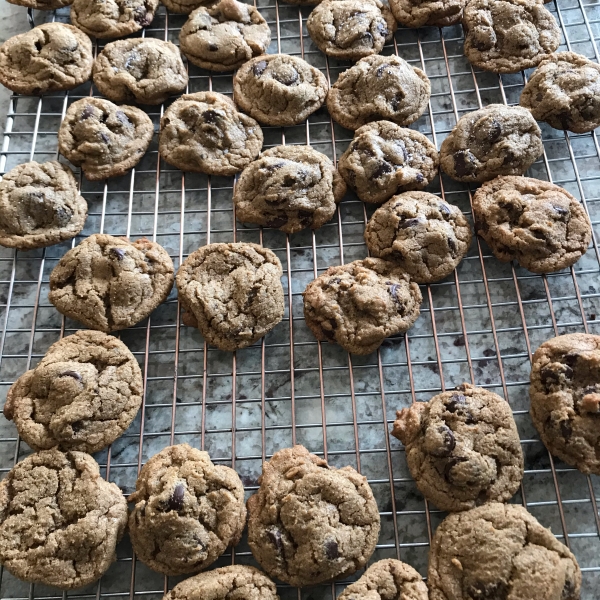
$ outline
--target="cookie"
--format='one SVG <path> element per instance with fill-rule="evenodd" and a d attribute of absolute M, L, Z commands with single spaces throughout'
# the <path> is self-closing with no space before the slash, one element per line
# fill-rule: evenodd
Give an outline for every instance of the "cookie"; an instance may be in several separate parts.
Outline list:
<path fill-rule="evenodd" d="M 353 140 L 339 161 L 338 167 L 341 175 L 362 201 L 370 203 L 380 204 L 396 194 L 411 190 L 421 190 L 431 183 L 437 174 L 439 159 L 435 145 L 424 135 L 414 130 L 403 128 L 389 121 L 377 121 L 363 126 L 356 130 Z"/>
<path fill-rule="evenodd" d="M 229 467 L 213 464 L 208 453 L 191 447 L 187 444 L 168 446 L 145 463 L 136 482 L 136 490 L 127 500 L 136 504 L 129 517 L 129 532 L 133 548 L 138 558 L 153 570 L 168 575 L 179 575 L 197 572 L 206 568 L 222 555 L 228 546 L 237 544 L 240 540 L 246 519 L 246 508 L 244 504 L 244 488 L 238 474 Z"/>
<path fill-rule="evenodd" d="M 199 248 L 185 259 L 177 272 L 176 281 L 180 301 L 185 311 L 182 319 L 186 325 L 198 328 L 207 342 L 222 350 L 231 351 L 247 347 L 268 333 L 283 318 L 284 310 L 283 288 L 280 279 L 283 273 L 280 261 L 272 251 L 255 244 L 243 243 L 215 243 Z"/>
<path fill-rule="evenodd" d="M 74 0 L 70 10 L 71 23 L 86 33 L 99 39 L 114 38 L 122 37 L 136 32 L 150 25 L 154 17 L 159 4 L 159 0 Z"/>
<path fill-rule="evenodd" d="M 422 298 L 419 288 L 404 271 L 392 263 L 377 258 L 367 258 L 344 265 L 331 267 L 308 285 L 303 293 L 304 303 L 304 315 L 306 323 L 318 340 L 336 342 L 349 352 L 357 354 L 369 354 L 377 349 L 386 338 L 407 331 L 419 317 Z"/>
<path fill-rule="evenodd" d="M 530 110 L 535 119 L 546 122 L 556 129 L 567 130 L 577 133 L 587 133 L 600 126 L 600 65 L 575 52 L 561 52 L 544 57 L 521 92 L 520 105 Z"/>
<path fill-rule="evenodd" d="M 449 26 L 460 22 L 463 14 L 463 10 L 467 0 L 390 0 L 390 8 L 396 20 L 402 25 L 406 27 L 418 28 L 424 26 L 431 26 L 440 27 Z"/>
<path fill-rule="evenodd" d="M 51 346 L 40 363 L 20 377 L 9 389 L 3 415 L 14 422 L 21 437 L 33 450 L 42 450 L 58 446 L 62 449 L 93 453 L 105 448 L 125 432 L 137 414 L 142 402 L 143 383 L 141 371 L 135 358 L 124 344 L 116 338 L 97 331 L 83 330 L 62 339 Z"/>
<path fill-rule="evenodd" d="M 498 104 L 493 104 L 464 115 L 443 142 L 440 151 L 440 164 L 443 171 L 455 180 L 469 182 L 484 182 L 500 175 L 522 175 L 543 152 L 541 131 L 530 112 L 520 107 L 514 107 Z"/>
<path fill-rule="evenodd" d="M 118 486 L 101 479 L 97 462 L 86 453 L 71 451 L 65 453 L 52 449 L 33 454 L 18 463 L 0 483 L 0 563 L 16 577 L 25 581 L 56 587 L 64 590 L 82 587 L 99 579 L 116 558 L 116 545 L 122 536 L 127 522 L 127 504 Z"/>
<path fill-rule="evenodd" d="M 70 105 L 58 131 L 58 150 L 73 164 L 80 167 L 88 180 L 94 181 L 122 175 L 138 164 L 151 143 L 154 131 L 153 123 L 148 115 L 138 108 L 124 105 L 118 106 L 107 100 L 93 97 L 87 97 L 79 100 Z"/>
<path fill-rule="evenodd" d="M 600 409 L 600 336 L 585 334 L 568 334 L 553 338 L 543 343 L 534 354 L 530 379 L 531 418 L 544 444 L 552 454 L 584 473 L 600 475 L 600 431 L 598 424 Z"/>
<path fill-rule="evenodd" d="M 413 67 L 403 59 L 395 55 L 387 56 L 376 55 L 363 58 L 350 68 L 341 73 L 327 96 L 327 107 L 333 119 L 345 128 L 354 130 L 372 121 L 389 120 L 403 126 L 409 125 L 418 119 L 425 110 L 429 101 L 431 91 L 428 77 L 420 69 Z"/>
<path fill-rule="evenodd" d="M 169 163 L 184 171 L 196 171 L 217 175 L 235 175 L 259 155 L 263 142 L 263 131 L 253 118 L 237 111 L 232 100 L 222 94 L 211 92 L 199 92 L 192 94 L 186 94 L 173 103 L 165 112 L 160 125 L 159 148 L 160 155 Z"/>
<path fill-rule="evenodd" d="M 56 22 L 42 24 L 25 33 L 13 36 L 0 46 L 0 83 L 14 92 L 22 94 L 39 95 L 56 91 L 71 90 L 90 79 L 93 62 L 92 43 L 86 35 L 71 25 Z"/>
<path fill-rule="evenodd" d="M 545 8 L 542 0 L 469 0 L 465 6 L 462 21 L 465 33 L 464 54 L 473 65 L 482 69 L 498 73 L 514 73 L 536 66 L 546 55 L 555 51 L 559 46 L 561 37 L 560 30 L 552 14 Z"/>
<path fill-rule="evenodd" d="M 79 194 L 75 177 L 70 169 L 57 161 L 49 161 L 42 164 L 32 161 L 17 166 L 3 176 L 0 185 L 0 245 L 13 248 L 26 249 L 46 247 L 74 237 L 83 229 L 87 214 L 87 203 Z"/>
<path fill-rule="evenodd" d="M 184 92 L 188 82 L 188 76 L 177 46 L 169 42 L 153 38 L 131 38 L 115 41 L 107 44 L 95 60 L 93 70 L 93 81 L 100 92 L 110 100 L 117 103 L 136 102 L 140 104 L 156 105 L 165 102 L 170 96 Z"/>
<path fill-rule="evenodd" d="M 442 279 L 454 271 L 468 251 L 472 237 L 470 225 L 458 207 L 450 204 L 432 194 L 426 192 L 414 191 L 396 195 L 375 211 L 366 226 L 364 235 L 367 246 L 373 256 L 393 261 L 405 271 L 417 283 L 431 283 Z"/>
<path fill-rule="evenodd" d="M 366 479 L 349 466 L 338 469 L 329 466 L 326 461 L 310 453 L 301 445 L 277 451 L 269 461 L 264 462 L 259 491 L 248 499 L 248 542 L 255 558 L 268 574 L 296 587 L 316 584 L 349 575 L 364 567 L 375 549 L 380 529 L 380 519 L 376 502 Z"/>
<path fill-rule="evenodd" d="M 85 239 L 62 257 L 51 273 L 49 299 L 59 312 L 86 325 L 90 328 L 106 332 L 116 331 L 135 325 L 147 317 L 160 304 L 165 301 L 172 287 L 174 278 L 174 267 L 167 251 L 158 244 L 143 238 L 130 242 L 127 238 L 110 236 L 106 234 L 95 234 Z"/>
<path fill-rule="evenodd" d="M 37 10 L 52 10 L 65 7 L 70 5 L 73 0 L 8 0 L 6 1 L 14 5 L 23 6 Z"/>
<path fill-rule="evenodd" d="M 306 22 L 306 26 L 310 36 L 320 50 L 327 55 L 341 60 L 357 60 L 364 57 L 381 52 L 386 41 L 391 41 L 393 35 L 397 28 L 396 22 L 387 5 L 382 4 L 379 0 L 323 0 L 310 14 Z"/>
<path fill-rule="evenodd" d="M 564 189 L 551 183 L 532 178 L 509 176 L 501 176 L 483 184 L 474 194 L 472 202 L 476 231 L 488 244 L 497 258 L 505 262 L 516 260 L 524 267 L 535 273 L 548 273 L 563 269 L 576 263 L 587 250 L 591 239 L 591 224 L 582 204 Z"/>
<path fill-rule="evenodd" d="M 211 0 L 161 0 L 161 2 L 168 10 L 170 12 L 182 14 L 189 14 L 193 11 L 202 6 L 207 6 L 211 5 Z"/>
<path fill-rule="evenodd" d="M 335 212 L 338 203 L 345 194 L 346 186 L 331 160 L 326 156 L 308 146 L 277 146 L 262 153 L 259 159 L 250 164 L 242 173 L 236 184 L 233 200 L 236 208 L 236 218 L 242 222 L 254 223 L 267 227 L 277 228 L 287 233 L 293 233 L 309 227 L 315 229 L 320 227 L 330 220 Z"/>
<path fill-rule="evenodd" d="M 238 107 L 249 114 L 262 124 L 276 126 L 288 126 L 300 123 L 322 106 L 327 95 L 328 85 L 326 78 L 320 71 L 299 57 L 282 54 L 275 55 L 263 55 L 250 60 L 240 67 L 233 79 L 234 100 Z"/>
<path fill-rule="evenodd" d="M 446 517 L 436 530 L 430 549 L 428 575 L 429 600 L 484 600 L 501 599 L 522 600 L 580 600 L 581 573 L 575 557 L 568 548 L 557 540 L 549 529 L 544 528 L 522 505 L 492 503 Z"/>
<path fill-rule="evenodd" d="M 270 27 L 260 13 L 255 7 L 236 0 L 221 0 L 215 4 L 195 9 L 182 28 L 179 36 L 181 50 L 192 64 L 213 71 L 231 71 L 238 68 L 245 62 L 266 52 L 271 40 Z"/>

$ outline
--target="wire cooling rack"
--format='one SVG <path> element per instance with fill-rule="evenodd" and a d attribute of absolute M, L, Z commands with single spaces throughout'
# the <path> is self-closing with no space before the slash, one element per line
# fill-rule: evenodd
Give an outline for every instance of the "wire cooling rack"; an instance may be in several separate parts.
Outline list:
<path fill-rule="evenodd" d="M 564 332 L 600 333 L 600 256 L 596 239 L 600 214 L 600 148 L 597 133 L 565 135 L 542 124 L 545 152 L 527 174 L 562 185 L 585 203 L 595 229 L 592 248 L 572 269 L 546 276 L 533 275 L 514 264 L 499 263 L 481 240 L 474 240 L 469 255 L 450 278 L 423 288 L 424 303 L 421 316 L 408 334 L 389 339 L 371 356 L 349 356 L 337 346 L 317 343 L 303 320 L 301 293 L 307 283 L 329 266 L 366 257 L 363 230 L 372 209 L 348 194 L 331 222 L 318 230 L 290 235 L 237 223 L 231 199 L 235 179 L 180 172 L 159 159 L 156 138 L 140 164 L 130 174 L 102 183 L 81 180 L 82 193 L 89 205 L 89 218 L 80 238 L 98 232 L 154 239 L 168 250 L 177 266 L 188 253 L 209 242 L 252 241 L 274 249 L 284 265 L 285 320 L 259 343 L 232 354 L 207 347 L 197 330 L 181 326 L 176 292 L 144 322 L 119 334 L 142 364 L 145 383 L 144 405 L 132 427 L 112 447 L 96 456 L 106 477 L 130 494 L 142 463 L 168 444 L 186 442 L 209 451 L 213 459 L 236 468 L 249 495 L 256 489 L 262 461 L 278 449 L 299 442 L 337 466 L 351 464 L 369 479 L 381 512 L 381 535 L 373 560 L 397 556 L 426 575 L 428 549 L 432 533 L 444 515 L 423 500 L 409 474 L 401 445 L 387 434 L 396 410 L 468 380 L 505 396 L 514 411 L 525 456 L 525 477 L 514 501 L 522 503 L 576 554 L 583 572 L 582 600 L 600 598 L 600 482 L 551 458 L 539 439 L 529 417 L 528 381 L 531 354 L 543 340 Z M 400 29 L 383 54 L 398 54 L 427 73 L 432 83 L 431 101 L 425 114 L 413 126 L 439 146 L 461 115 L 490 103 L 516 104 L 528 75 L 499 75 L 474 70 L 462 54 L 462 29 L 458 26 L 446 28 Z M 43 250 L 20 252 L 0 248 L 0 404 L 13 380 L 38 362 L 52 342 L 78 329 L 78 324 L 62 317 L 47 300 L 49 273 L 72 243 L 65 243 Z M 97 93 L 89 83 L 68 94 L 11 98 L 0 155 L 0 174 L 27 160 L 45 161 L 57 158 L 57 130 L 70 102 Z M 0 597 L 23 600 L 42 598 L 159 598 L 179 579 L 162 577 L 136 561 L 126 535 L 118 548 L 118 560 L 97 584 L 63 594 L 52 588 L 20 582 L 5 571 L 0 573 Z M 307 36 L 305 25 L 310 8 L 256 0 L 274 35 L 269 51 L 299 55 L 323 71 L 332 84 L 349 63 L 327 60 Z M 573 50 L 599 62 L 600 3 L 563 0 L 547 5 L 563 30 L 561 50 Z M 264 128 L 266 146 L 308 143 L 335 160 L 346 148 L 353 134 L 333 123 L 323 108 L 298 127 Z M 19 441 L 12 423 L 0 418 L 0 472 L 3 477 L 30 449 Z M 189 65 L 189 92 L 211 90 L 231 94 L 232 74 L 211 74 Z M 141 34 L 177 42 L 185 16 L 168 14 L 162 6 L 151 26 Z M 470 219 L 471 188 L 443 177 L 429 189 L 459 206 Z M 281 598 L 335 598 L 347 581 L 300 590 L 281 585 Z M 254 562 L 245 539 L 214 566 Z M 52 14 L 36 13 L 35 20 L 68 20 L 68 8 Z M 164 106 L 148 110 L 157 130 Z"/>

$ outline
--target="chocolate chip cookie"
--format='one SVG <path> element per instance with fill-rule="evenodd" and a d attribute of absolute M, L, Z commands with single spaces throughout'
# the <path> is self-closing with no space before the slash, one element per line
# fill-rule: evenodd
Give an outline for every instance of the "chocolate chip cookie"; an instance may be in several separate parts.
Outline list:
<path fill-rule="evenodd" d="M 439 159 L 435 145 L 429 141 L 427 137 L 416 131 L 401 127 L 389 121 L 377 121 L 363 126 L 356 130 L 353 140 L 339 161 L 339 171 L 346 182 L 364 202 L 379 204 L 389 199 L 392 195 L 411 190 L 421 190 L 431 183 L 437 174 Z"/>
<path fill-rule="evenodd" d="M 404 193 L 393 197 L 386 203 L 376 210 L 367 224 L 364 236 L 371 255 L 396 262 L 416 283 L 431 283 L 442 279 L 453 271 L 468 252 L 472 237 L 470 225 L 458 207 L 450 204 L 432 194 L 417 191 Z"/>
<path fill-rule="evenodd" d="M 13 248 L 26 249 L 46 247 L 72 238 L 82 230 L 87 216 L 87 203 L 79 194 L 75 177 L 70 169 L 57 161 L 38 163 L 34 161 L 20 164 L 4 175 L 0 184 L 0 245 Z"/>
<path fill-rule="evenodd" d="M 0 563 L 16 577 L 25 581 L 44 584 L 65 590 L 82 587 L 99 579 L 116 558 L 115 548 L 125 529 L 127 518 L 127 504 L 117 484 L 107 482 L 101 478 L 97 462 L 86 453 L 71 451 L 65 453 L 52 449 L 33 454 L 17 464 L 0 483 Z"/>
<path fill-rule="evenodd" d="M 136 491 L 127 500 L 136 504 L 129 517 L 129 533 L 134 551 L 140 560 L 154 570 L 167 575 L 179 575 L 198 572 L 209 566 L 231 545 L 236 545 L 239 541 L 246 522 L 246 508 L 244 504 L 244 488 L 238 474 L 232 468 L 213 464 L 207 452 L 201 451 L 186 444 L 181 444 L 168 447 L 152 457 L 143 467 L 136 483 Z"/>
<path fill-rule="evenodd" d="M 232 71 L 250 59 L 266 52 L 271 40 L 270 27 L 260 13 L 255 7 L 236 0 L 222 0 L 210 6 L 197 8 L 190 16 L 181 30 L 179 38 L 181 50 L 194 65 L 213 71 Z"/>
<path fill-rule="evenodd" d="M 326 461 L 310 453 L 301 445 L 277 451 L 269 461 L 264 462 L 259 491 L 248 499 L 248 542 L 255 558 L 268 574 L 296 587 L 316 584 L 349 575 L 364 567 L 375 549 L 380 529 L 380 520 L 377 505 L 366 479 L 349 466 L 338 469 L 329 466 Z"/>
<path fill-rule="evenodd" d="M 135 102 L 142 104 L 156 105 L 164 102 L 172 95 L 182 93 L 186 88 L 188 81 L 188 75 L 177 47 L 172 43 L 153 38 L 132 38 L 108 43 L 95 60 L 93 70 L 93 81 L 100 92 L 110 100 L 120 103 Z"/>
<path fill-rule="evenodd" d="M 513 504 L 493 503 L 448 516 L 436 530 L 430 550 L 428 576 L 429 600 L 490 600 L 494 599 L 529 600 L 580 600 L 581 573 L 575 557 L 566 546 L 561 543 L 524 508 Z"/>
<path fill-rule="evenodd" d="M 222 350 L 231 351 L 247 347 L 268 333 L 283 318 L 284 310 L 283 288 L 280 279 L 283 273 L 280 261 L 272 251 L 255 244 L 243 243 L 215 243 L 200 248 L 188 256 L 177 271 L 176 281 L 180 301 L 185 311 L 183 318 L 184 324 L 199 328 L 207 342 Z"/>
<path fill-rule="evenodd" d="M 520 104 L 531 111 L 535 119 L 546 122 L 556 129 L 567 130 L 578 133 L 586 133 L 600 126 L 600 65 L 575 52 L 561 52 L 545 57 L 531 76 L 521 94 Z"/>
<path fill-rule="evenodd" d="M 543 343 L 534 354 L 530 379 L 531 416 L 543 442 L 552 454 L 584 473 L 600 474 L 600 426 L 600 336 L 585 334 L 569 334 L 553 338 Z"/>
<path fill-rule="evenodd" d="M 364 57 L 381 52 L 386 41 L 390 42 L 397 27 L 396 22 L 389 8 L 378 0 L 323 0 L 310 14 L 306 22 L 308 33 L 320 50 L 330 57 L 346 60 L 357 60 Z"/>
<path fill-rule="evenodd" d="M 141 238 L 132 243 L 126 238 L 119 238 L 104 234 L 96 234 L 87 238 L 63 256 L 51 273 L 49 300 L 63 315 L 81 322 L 90 328 L 106 332 L 120 330 L 134 325 L 148 317 L 153 310 L 166 299 L 173 285 L 174 267 L 168 253 L 157 243 Z"/>
<path fill-rule="evenodd" d="M 240 108 L 265 125 L 286 126 L 298 124 L 322 106 L 327 95 L 328 85 L 326 78 L 320 71 L 299 57 L 282 54 L 276 55 L 263 55 L 246 62 L 235 74 L 233 84 L 235 102 Z"/>
<path fill-rule="evenodd" d="M 154 131 L 153 123 L 146 113 L 135 107 L 122 105 L 118 106 L 105 99 L 90 97 L 79 100 L 70 105 L 58 131 L 58 149 L 74 166 L 80 166 L 87 179 L 93 181 L 123 175 L 136 165 L 142 158 L 150 144 Z"/>
<path fill-rule="evenodd" d="M 211 4 L 210 0 L 161 0 L 161 3 L 171 12 L 182 14 L 189 14 L 193 11 L 202 6 L 207 6 Z"/>
<path fill-rule="evenodd" d="M 390 7 L 393 14 L 398 22 L 406 27 L 416 28 L 426 26 L 444 27 L 458 23 L 461 19 L 463 14 L 463 8 L 468 0 L 390 0 Z"/>
<path fill-rule="evenodd" d="M 401 268 L 390 262 L 374 258 L 368 258 L 344 265 L 331 267 L 307 286 L 303 294 L 304 302 L 304 314 L 306 323 L 318 340 L 336 342 L 349 352 L 357 354 L 369 354 L 377 349 L 386 338 L 407 331 L 419 317 L 422 298 L 419 288 Z"/>
<path fill-rule="evenodd" d="M 262 153 L 259 159 L 250 164 L 242 173 L 236 185 L 233 199 L 236 209 L 236 216 L 239 221 L 259 224 L 263 226 L 277 228 L 287 233 L 293 233 L 309 227 L 315 229 L 320 227 L 330 220 L 335 212 L 337 204 L 346 192 L 346 185 L 330 159 L 322 153 L 316 151 L 309 146 L 297 146 L 277 146 Z"/>
<path fill-rule="evenodd" d="M 509 176 L 500 176 L 484 184 L 476 191 L 472 202 L 476 231 L 488 244 L 497 258 L 503 261 L 517 260 L 522 266 L 535 273 L 548 273 L 563 269 L 576 263 L 586 251 L 591 239 L 591 224 L 582 204 L 564 189 L 551 183 L 532 178 Z"/>
<path fill-rule="evenodd" d="M 545 8 L 542 0 L 469 0 L 465 6 L 462 21 L 465 32 L 464 54 L 472 64 L 482 69 L 499 73 L 513 73 L 536 66 L 546 55 L 555 51 L 560 43 L 560 30 L 552 14 Z"/>
<path fill-rule="evenodd" d="M 71 4 L 73 0 L 8 0 L 6 1 L 14 5 L 23 6 L 37 10 L 52 10 L 60 8 L 67 6 Z"/>
<path fill-rule="evenodd" d="M 403 126 L 409 125 L 420 117 L 428 104 L 431 92 L 429 79 L 421 69 L 413 67 L 403 59 L 395 55 L 387 56 L 374 55 L 361 59 L 351 68 L 341 73 L 327 96 L 327 107 L 332 117 L 343 127 L 354 130 L 371 121 L 389 120 Z"/>
<path fill-rule="evenodd" d="M 166 110 L 160 124 L 159 151 L 162 157 L 169 163 L 184 171 L 196 171 L 217 175 L 233 175 L 240 171 L 259 155 L 263 142 L 263 131 L 253 118 L 237 111 L 232 100 L 222 94 L 211 92 L 199 92 L 182 96 Z"/>
<path fill-rule="evenodd" d="M 39 95 L 56 91 L 71 90 L 90 79 L 93 62 L 92 44 L 90 39 L 75 27 L 61 23 L 46 23 L 36 27 L 25 33 L 13 36 L 0 46 L 0 83 L 9 89 L 20 94 Z"/>
<path fill-rule="evenodd" d="M 442 144 L 440 151 L 440 163 L 443 170 L 455 180 L 469 182 L 484 182 L 500 175 L 522 175 L 543 152 L 541 130 L 527 109 L 496 104 L 492 104 L 463 116 Z"/>

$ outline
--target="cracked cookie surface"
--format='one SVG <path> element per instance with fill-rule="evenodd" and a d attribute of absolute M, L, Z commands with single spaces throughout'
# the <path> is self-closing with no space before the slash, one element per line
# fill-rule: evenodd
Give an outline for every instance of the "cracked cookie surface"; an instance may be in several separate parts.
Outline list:
<path fill-rule="evenodd" d="M 90 328 L 108 332 L 127 328 L 143 320 L 160 304 L 165 301 L 172 287 L 174 278 L 174 267 L 168 253 L 158 244 L 142 238 L 132 243 L 126 238 L 119 238 L 104 234 L 96 234 L 87 238 L 63 256 L 51 273 L 49 300 L 65 316 L 80 321 Z"/>
<path fill-rule="evenodd" d="M 244 504 L 244 489 L 238 474 L 231 468 L 213 464 L 207 452 L 198 450 L 186 444 L 168 446 L 150 459 L 143 467 L 136 483 L 136 490 L 127 500 L 136 504 L 129 517 L 129 533 L 133 547 L 139 559 L 154 570 L 167 575 L 178 575 L 197 572 L 209 566 L 231 545 L 236 545 L 239 541 L 246 522 L 246 508 Z"/>
<path fill-rule="evenodd" d="M 390 0 L 390 7 L 394 16 L 399 23 L 407 27 L 416 28 L 424 26 L 431 26 L 442 27 L 452 25 L 460 21 L 463 14 L 463 9 L 468 0 Z"/>
<path fill-rule="evenodd" d="M 20 6 L 24 6 L 28 8 L 32 8 L 36 10 L 52 10 L 65 7 L 71 5 L 74 0 L 6 0 L 11 4 Z"/>
<path fill-rule="evenodd" d="M 209 6 L 214 3 L 209 0 L 161 0 L 161 2 L 170 12 L 182 14 L 189 14 L 195 10 L 202 6 Z"/>

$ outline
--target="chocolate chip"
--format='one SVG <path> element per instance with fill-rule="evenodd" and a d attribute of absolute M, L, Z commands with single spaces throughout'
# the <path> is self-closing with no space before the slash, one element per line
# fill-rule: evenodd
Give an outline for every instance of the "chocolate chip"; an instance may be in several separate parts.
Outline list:
<path fill-rule="evenodd" d="M 501 124 L 497 120 L 493 119 L 491 125 L 490 130 L 488 135 L 490 142 L 494 143 L 501 137 L 502 133 L 502 128 Z"/>
<path fill-rule="evenodd" d="M 99 132 L 100 137 L 101 137 L 105 144 L 109 144 L 110 143 L 110 139 L 107 134 L 103 132 Z"/>
<path fill-rule="evenodd" d="M 133 18 L 137 23 L 144 27 L 148 26 L 152 21 L 152 17 L 148 16 L 147 11 L 144 7 L 137 7 L 134 11 Z"/>
<path fill-rule="evenodd" d="M 392 167 L 387 161 L 383 161 L 378 164 L 377 168 L 371 176 L 372 179 L 376 179 L 380 177 L 385 174 L 389 173 L 393 171 Z"/>
<path fill-rule="evenodd" d="M 372 47 L 374 44 L 374 39 L 371 33 L 367 32 L 364 32 L 361 39 L 365 40 L 365 43 L 366 41 L 368 45 Z"/>
<path fill-rule="evenodd" d="M 417 173 L 415 177 L 417 183 L 419 183 L 419 184 L 423 182 L 425 178 L 424 177 L 421 173 Z"/>
<path fill-rule="evenodd" d="M 438 425 L 437 432 L 439 435 L 439 447 L 434 450 L 430 450 L 430 454 L 439 458 L 444 458 L 450 456 L 456 445 L 455 437 L 451 429 L 445 425 Z"/>
<path fill-rule="evenodd" d="M 281 533 L 278 528 L 272 527 L 274 528 L 267 529 L 266 532 L 267 536 L 272 543 L 275 547 L 277 554 L 282 554 L 284 550 L 284 546 L 282 537 Z"/>
<path fill-rule="evenodd" d="M 84 422 L 80 420 L 75 422 L 74 421 L 71 425 L 71 428 L 74 434 L 75 433 L 76 433 L 83 429 L 84 425 Z"/>
<path fill-rule="evenodd" d="M 284 225 L 288 222 L 288 217 L 284 216 L 280 216 L 282 217 L 277 217 L 269 221 L 268 221 L 266 226 L 272 228 L 278 228 Z"/>
<path fill-rule="evenodd" d="M 559 422 L 559 423 L 561 434 L 565 440 L 569 440 L 572 435 L 573 430 L 572 429 L 572 425 L 570 421 L 568 420 L 563 420 Z"/>
<path fill-rule="evenodd" d="M 415 227 L 424 222 L 424 219 L 421 217 L 418 217 L 414 218 L 406 219 L 400 222 L 398 226 L 398 229 L 405 229 Z"/>
<path fill-rule="evenodd" d="M 384 38 L 388 36 L 389 32 L 389 31 L 386 25 L 385 25 L 381 22 L 380 21 L 377 25 L 377 31 L 380 36 Z"/>
<path fill-rule="evenodd" d="M 562 219 L 563 219 L 569 216 L 569 210 L 557 205 L 552 205 L 552 208 L 555 213 Z"/>
<path fill-rule="evenodd" d="M 298 212 L 298 216 L 300 220 L 303 225 L 307 226 L 313 222 L 314 213 L 310 211 L 299 210 Z"/>
<path fill-rule="evenodd" d="M 123 111 L 116 111 L 115 115 L 118 121 L 124 125 L 128 125 L 131 123 L 129 119 Z"/>
<path fill-rule="evenodd" d="M 208 109 L 202 113 L 203 120 L 207 123 L 216 123 L 218 120 L 219 116 L 217 112 L 211 109 Z"/>
<path fill-rule="evenodd" d="M 80 116 L 81 120 L 85 120 L 94 115 L 94 107 L 91 105 L 86 105 L 82 112 Z"/>
<path fill-rule="evenodd" d="M 59 375 L 62 377 L 70 377 L 74 379 L 79 382 L 81 382 L 82 378 L 81 374 L 75 371 L 71 370 L 68 370 L 63 372 Z"/>
<path fill-rule="evenodd" d="M 34 43 L 34 44 L 37 51 L 40 52 L 42 50 L 43 46 L 43 45 L 39 40 Z"/>
<path fill-rule="evenodd" d="M 267 62 L 263 60 L 256 63 L 253 67 L 253 72 L 254 76 L 259 77 L 263 74 L 267 67 Z"/>
<path fill-rule="evenodd" d="M 185 490 L 185 484 L 179 482 L 175 487 L 168 501 L 169 510 L 178 511 L 183 507 L 183 503 Z"/>
<path fill-rule="evenodd" d="M 467 591 L 467 596 L 473 600 L 507 600 L 510 589 L 508 584 L 503 581 L 496 582 L 477 582 L 468 586 Z"/>
<path fill-rule="evenodd" d="M 328 559 L 332 560 L 336 559 L 340 556 L 337 541 L 329 539 L 325 541 L 324 546 L 324 550 L 326 555 Z"/>
<path fill-rule="evenodd" d="M 563 358 L 564 363 L 571 367 L 574 367 L 577 362 L 579 355 L 578 353 L 567 353 Z"/>
<path fill-rule="evenodd" d="M 453 154 L 454 166 L 456 174 L 460 177 L 468 176 L 474 173 L 475 167 L 475 156 L 468 150 L 459 150 Z"/>
<path fill-rule="evenodd" d="M 376 71 L 376 77 L 381 78 L 383 75 L 390 66 L 387 62 L 386 64 L 380 66 Z"/>
<path fill-rule="evenodd" d="M 485 221 L 481 221 L 476 219 L 475 222 L 475 228 L 477 232 L 486 233 L 489 231 L 489 224 Z"/>
<path fill-rule="evenodd" d="M 329 279 L 326 284 L 327 286 L 331 286 L 337 284 L 339 284 L 341 281 L 342 280 L 338 277 L 334 277 L 330 279 Z"/>
<path fill-rule="evenodd" d="M 299 78 L 298 73 L 295 69 L 291 68 L 290 70 L 286 70 L 282 73 L 275 71 L 272 76 L 278 81 L 283 84 L 289 86 L 296 82 Z"/>
<path fill-rule="evenodd" d="M 451 471 L 456 465 L 467 461 L 468 459 L 464 457 L 453 457 L 449 458 L 444 467 L 444 477 L 449 483 L 453 483 L 453 477 Z"/>
<path fill-rule="evenodd" d="M 574 582 L 567 577 L 561 594 L 561 600 L 571 600 L 575 591 L 575 586 Z"/>
<path fill-rule="evenodd" d="M 403 100 L 404 100 L 405 96 L 404 92 L 400 91 L 398 91 L 390 100 L 390 104 L 395 112 L 399 107 Z"/>
<path fill-rule="evenodd" d="M 510 163 L 514 161 L 516 157 L 513 152 L 509 151 L 507 151 L 506 155 L 503 160 L 503 165 L 509 164 Z"/>
<path fill-rule="evenodd" d="M 122 260 L 127 252 L 123 248 L 113 247 L 109 250 L 109 254 L 118 259 L 118 260 Z"/>
<path fill-rule="evenodd" d="M 444 218 L 451 216 L 452 212 L 449 206 L 442 202 L 439 205 L 439 209 L 442 214 Z"/>
<path fill-rule="evenodd" d="M 211 43 L 209 43 L 208 47 L 209 51 L 218 51 L 219 48 L 217 44 Z"/>
<path fill-rule="evenodd" d="M 446 405 L 446 410 L 451 413 L 455 413 L 459 416 L 464 416 L 466 424 L 472 424 L 477 423 L 467 405 L 467 400 L 465 396 L 461 394 L 454 394 L 450 397 L 450 401 Z"/>
<path fill-rule="evenodd" d="M 386 282 L 388 286 L 388 291 L 391 296 L 393 300 L 397 305 L 397 311 L 402 315 L 406 312 L 406 308 L 404 304 L 398 297 L 398 291 L 401 287 L 400 285 L 389 282 Z"/>
<path fill-rule="evenodd" d="M 453 257 L 455 257 L 457 252 L 457 247 L 456 243 L 453 238 L 449 237 L 448 236 L 447 241 L 448 245 Z"/>

